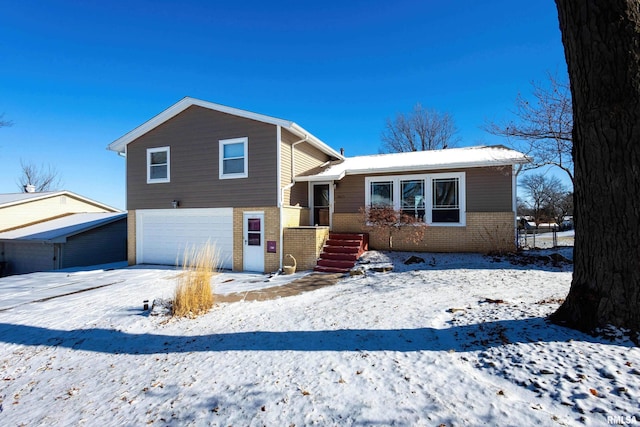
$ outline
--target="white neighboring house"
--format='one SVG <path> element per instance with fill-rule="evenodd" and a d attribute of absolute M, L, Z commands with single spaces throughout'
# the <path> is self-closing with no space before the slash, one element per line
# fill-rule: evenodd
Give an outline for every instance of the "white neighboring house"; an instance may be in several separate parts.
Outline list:
<path fill-rule="evenodd" d="M 126 260 L 126 213 L 109 206 L 68 191 L 55 192 L 0 194 L 0 276 L 116 262 Z"/>

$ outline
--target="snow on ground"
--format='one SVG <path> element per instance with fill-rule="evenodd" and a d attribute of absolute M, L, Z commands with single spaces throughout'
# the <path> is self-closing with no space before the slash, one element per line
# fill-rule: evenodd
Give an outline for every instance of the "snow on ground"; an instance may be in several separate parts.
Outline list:
<path fill-rule="evenodd" d="M 151 315 L 141 309 L 143 299 L 171 298 L 178 273 L 175 269 L 143 267 L 64 273 L 38 273 L 19 277 L 21 286 L 41 286 L 42 281 L 111 285 L 34 303 L 22 303 L 0 312 L 0 425 L 235 425 L 425 425 L 606 425 L 610 422 L 640 424 L 640 351 L 622 336 L 602 339 L 546 323 L 545 319 L 567 294 L 571 278 L 571 265 L 540 256 L 521 259 L 464 254 L 418 254 L 425 262 L 403 265 L 411 254 L 371 252 L 365 256 L 365 275 L 346 278 L 336 285 L 295 296 L 268 301 L 241 302 L 218 305 L 206 315 L 189 321 Z M 220 288 L 274 286 L 261 275 L 245 276 L 227 273 L 214 279 Z M 15 278 L 0 278 L 0 295 L 15 295 Z M 380 273 L 375 268 L 393 265 L 393 272 Z M 570 247 L 562 254 L 570 259 Z"/>

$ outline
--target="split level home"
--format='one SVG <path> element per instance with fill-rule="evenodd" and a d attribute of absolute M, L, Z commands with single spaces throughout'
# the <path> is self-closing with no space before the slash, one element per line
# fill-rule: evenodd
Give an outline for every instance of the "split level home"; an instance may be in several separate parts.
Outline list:
<path fill-rule="evenodd" d="M 35 192 L 32 187 L 28 192 L 20 193 L 0 194 L 0 276 L 62 269 L 75 267 L 126 261 L 126 213 L 104 204 L 69 191 Z"/>
<path fill-rule="evenodd" d="M 417 217 L 416 226 L 425 228 L 420 240 L 402 238 L 402 229 L 393 241 L 393 249 L 412 251 L 479 252 L 514 249 L 516 238 L 516 169 L 528 160 L 524 154 L 500 146 L 349 157 L 328 145 L 294 122 L 187 97 L 113 142 L 107 147 L 126 158 L 126 192 L 128 215 L 128 263 L 179 264 L 186 249 L 209 242 L 215 244 L 220 253 L 222 267 L 239 271 L 274 272 L 287 263 L 286 254 L 293 254 L 301 269 L 311 269 L 323 252 L 323 246 L 342 233 L 352 236 L 369 234 L 369 246 L 378 249 L 389 249 L 389 239 L 375 232 L 363 214 L 368 206 L 388 206 Z"/>

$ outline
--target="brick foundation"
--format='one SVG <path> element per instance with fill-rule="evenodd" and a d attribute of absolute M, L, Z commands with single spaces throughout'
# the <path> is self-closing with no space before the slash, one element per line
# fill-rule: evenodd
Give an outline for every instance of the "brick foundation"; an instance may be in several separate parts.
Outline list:
<path fill-rule="evenodd" d="M 243 212 L 264 212 L 264 245 L 265 255 L 264 264 L 265 272 L 273 272 L 279 270 L 280 266 L 280 238 L 279 234 L 280 212 L 278 208 L 274 207 L 253 207 L 249 208 L 233 208 L 233 271 L 243 271 Z M 267 241 L 276 241 L 276 253 L 267 253 Z"/>
<path fill-rule="evenodd" d="M 495 251 L 515 251 L 515 221 L 513 212 L 466 212 L 466 226 L 459 227 L 435 226 L 428 226 L 421 241 L 416 243 L 408 241 L 403 236 L 402 230 L 393 233 L 393 250 L 402 251 L 447 252 L 474 252 L 485 253 Z M 333 231 L 340 232 L 368 232 L 370 237 L 370 249 L 389 250 L 389 236 L 362 226 L 362 214 L 333 214 Z"/>
<path fill-rule="evenodd" d="M 127 217 L 127 253 L 128 265 L 134 265 L 137 263 L 136 250 L 136 210 L 129 210 Z"/>
<path fill-rule="evenodd" d="M 297 271 L 310 270 L 314 268 L 322 250 L 324 244 L 329 235 L 329 227 L 320 227 L 306 227 L 284 228 L 284 234 L 283 253 L 292 255 L 297 260 Z M 291 265 L 290 259 L 284 258 L 284 265 Z"/>
<path fill-rule="evenodd" d="M 310 213 L 310 209 L 301 207 L 283 207 L 283 227 L 293 227 L 306 226 L 310 225 L 309 221 Z"/>

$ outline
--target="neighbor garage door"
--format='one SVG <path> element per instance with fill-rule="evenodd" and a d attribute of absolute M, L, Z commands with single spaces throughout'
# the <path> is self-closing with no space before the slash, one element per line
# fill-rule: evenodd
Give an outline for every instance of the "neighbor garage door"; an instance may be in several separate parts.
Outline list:
<path fill-rule="evenodd" d="M 231 269 L 232 265 L 233 241 L 233 208 L 220 208 L 216 209 L 182 209 L 160 210 L 136 210 L 136 255 L 138 264 L 158 264 L 173 265 L 181 263 L 185 250 L 209 242 L 216 245 L 221 257 L 221 267 Z"/>

